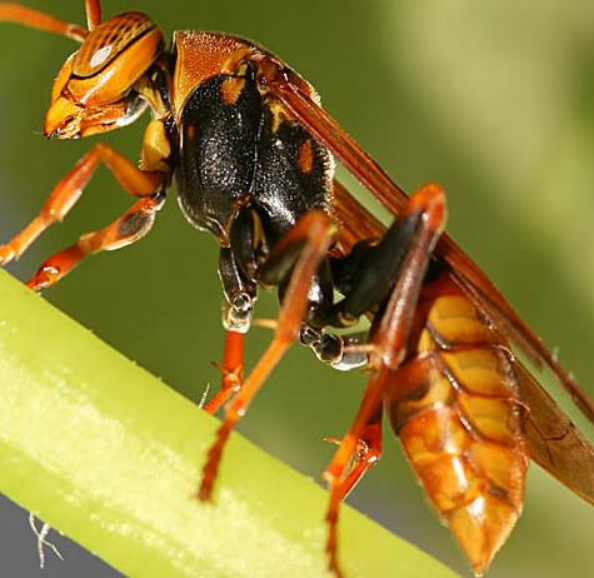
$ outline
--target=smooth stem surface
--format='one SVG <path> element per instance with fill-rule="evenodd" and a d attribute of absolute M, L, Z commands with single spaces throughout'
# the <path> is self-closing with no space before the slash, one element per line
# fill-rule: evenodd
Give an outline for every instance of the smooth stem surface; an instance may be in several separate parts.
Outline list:
<path fill-rule="evenodd" d="M 311 481 L 282 464 L 237 435 L 233 435 L 221 468 L 214 505 L 201 505 L 196 498 L 201 465 L 218 422 L 4 273 L 0 273 L 0 491 L 111 564 L 125 575 L 160 578 L 177 576 L 245 578 L 326 576 L 323 550 L 325 529 L 322 520 L 326 505 L 326 493 Z M 341 556 L 347 577 L 447 578 L 455 575 L 437 562 L 358 513 L 345 507 L 341 527 Z"/>

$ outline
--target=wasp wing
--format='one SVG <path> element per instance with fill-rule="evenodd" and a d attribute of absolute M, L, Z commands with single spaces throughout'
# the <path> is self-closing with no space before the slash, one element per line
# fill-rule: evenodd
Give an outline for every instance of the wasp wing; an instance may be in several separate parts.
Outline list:
<path fill-rule="evenodd" d="M 560 408 L 553 399 L 518 361 L 514 366 L 522 401 L 526 407 L 524 424 L 523 428 L 529 454 L 532 459 L 583 499 L 594 504 L 594 446 L 589 443 L 569 418 Z"/>
<path fill-rule="evenodd" d="M 453 278 L 469 295 L 473 301 L 492 321 L 501 333 L 517 346 L 537 368 L 548 366 L 585 416 L 594 424 L 594 403 L 568 371 L 559 362 L 533 330 L 526 324 L 483 272 L 449 236 L 443 234 L 436 249 L 436 254 L 443 259 Z M 279 74 L 269 82 L 270 90 L 307 129 L 317 140 L 329 148 L 339 160 L 384 207 L 394 215 L 400 215 L 408 197 L 373 160 L 310 95 L 306 94 L 284 74 Z M 350 202 L 343 217 L 343 226 L 352 221 L 351 236 L 357 234 L 357 228 L 368 218 L 369 213 L 359 205 L 360 213 L 354 210 L 354 205 Z M 336 210 L 340 214 L 341 204 L 345 202 L 346 195 L 337 198 Z M 278 66 L 278 62 L 272 62 L 271 66 Z"/>

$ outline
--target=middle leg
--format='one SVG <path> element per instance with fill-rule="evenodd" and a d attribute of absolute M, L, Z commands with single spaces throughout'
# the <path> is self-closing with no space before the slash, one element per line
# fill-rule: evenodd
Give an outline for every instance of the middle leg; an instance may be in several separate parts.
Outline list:
<path fill-rule="evenodd" d="M 244 346 L 245 334 L 229 330 L 226 332 L 222 366 L 220 366 L 222 377 L 221 388 L 213 398 L 203 408 L 209 413 L 214 414 L 234 396 L 240 391 L 243 386 L 244 380 L 243 376 L 244 372 Z"/>
<path fill-rule="evenodd" d="M 287 270 L 287 255 L 297 254 L 290 276 L 290 280 L 284 297 L 273 340 L 252 371 L 240 390 L 227 407 L 224 420 L 217 433 L 216 439 L 209 451 L 203 471 L 203 477 L 199 491 L 199 498 L 204 501 L 210 500 L 223 451 L 228 438 L 237 423 L 246 412 L 251 402 L 268 376 L 283 356 L 293 341 L 297 339 L 307 308 L 310 285 L 335 238 L 335 227 L 326 215 L 317 211 L 312 211 L 300 219 L 297 223 L 279 242 L 271 253 L 263 269 L 261 276 L 265 283 L 278 284 L 280 275 Z"/>

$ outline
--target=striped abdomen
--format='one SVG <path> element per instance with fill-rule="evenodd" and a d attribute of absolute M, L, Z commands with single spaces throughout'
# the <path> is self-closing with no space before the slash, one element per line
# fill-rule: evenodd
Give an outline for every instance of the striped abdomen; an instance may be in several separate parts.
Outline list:
<path fill-rule="evenodd" d="M 477 575 L 482 574 L 511 531 L 521 512 L 528 459 L 521 431 L 521 407 L 515 378 L 513 357 L 504 339 L 494 331 L 466 295 L 446 277 L 442 277 L 424 289 L 419 305 L 414 332 L 406 362 L 397 372 L 385 396 L 385 405 L 393 427 L 417 476 L 439 514 L 456 536 Z"/>

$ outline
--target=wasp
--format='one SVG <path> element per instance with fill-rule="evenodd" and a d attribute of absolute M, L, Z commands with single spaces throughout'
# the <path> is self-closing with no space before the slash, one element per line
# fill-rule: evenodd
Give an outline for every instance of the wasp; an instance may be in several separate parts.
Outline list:
<path fill-rule="evenodd" d="M 63 220 L 78 201 L 97 167 L 104 164 L 134 201 L 129 211 L 104 229 L 82 235 L 76 243 L 46 260 L 26 285 L 37 292 L 56 284 L 88 256 L 130 245 L 148 235 L 174 182 L 182 214 L 191 225 L 214 236 L 220 246 L 218 269 L 222 287 L 225 336 L 221 390 L 204 405 L 207 412 L 225 412 L 206 460 L 197 498 L 211 501 L 227 440 L 276 365 L 295 341 L 310 349 L 321 362 L 342 370 L 365 368 L 369 376 L 361 405 L 324 475 L 329 491 L 326 549 L 329 569 L 339 578 L 343 576 L 338 555 L 339 504 L 382 456 L 382 418 L 387 417 L 416 475 L 437 512 L 456 537 L 477 576 L 483 574 L 521 515 L 528 464 L 534 460 L 585 500 L 594 504 L 594 448 L 513 354 L 521 351 L 536 367 L 548 366 L 587 418 L 594 423 L 594 403 L 470 258 L 445 233 L 446 195 L 439 185 L 429 182 L 409 198 L 324 109 L 314 87 L 274 55 L 251 42 L 230 35 L 197 31 L 177 31 L 169 48 L 158 26 L 142 12 L 129 12 L 103 20 L 100 0 L 85 0 L 86 29 L 17 4 L 0 2 L 0 19 L 67 36 L 81 44 L 56 75 L 43 127 L 46 137 L 73 139 L 106 133 L 132 123 L 148 110 L 152 116 L 144 135 L 139 167 L 105 144 L 96 144 L 55 187 L 37 217 L 0 249 L 0 265 L 18 259 L 51 224 Z M 255 366 L 244 378 L 244 344 L 260 289 L 276 289 L 280 304 L 279 318 L 270 324 L 275 336 Z M 394 216 L 391 226 L 385 227 L 334 178 L 335 158 Z"/>

